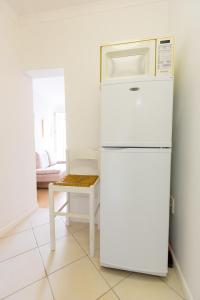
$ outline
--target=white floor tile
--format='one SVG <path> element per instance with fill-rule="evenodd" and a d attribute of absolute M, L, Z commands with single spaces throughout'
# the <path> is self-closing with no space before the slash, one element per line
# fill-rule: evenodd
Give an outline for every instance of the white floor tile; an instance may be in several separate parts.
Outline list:
<path fill-rule="evenodd" d="M 15 234 L 8 237 L 2 238 L 0 240 L 0 262 L 1 262 L 7 259 L 15 256 L 21 253 L 25 252 L 34 248 L 37 246 L 35 240 L 32 230 L 27 230 L 29 231 L 24 231 L 20 233 Z"/>
<path fill-rule="evenodd" d="M 105 268 L 101 267 L 100 271 L 102 275 L 111 287 L 115 286 L 117 284 L 122 280 L 128 276 L 129 274 L 128 272 L 120 270 L 115 269 Z"/>
<path fill-rule="evenodd" d="M 119 298 L 111 291 L 108 292 L 101 297 L 97 299 L 99 300 L 119 300 Z"/>
<path fill-rule="evenodd" d="M 175 290 L 178 294 L 184 298 L 185 297 L 184 292 L 183 286 L 182 285 L 178 274 L 175 268 L 169 268 L 168 276 L 167 277 L 162 279 L 165 283 Z"/>
<path fill-rule="evenodd" d="M 33 228 L 34 232 L 38 245 L 41 246 L 50 242 L 50 232 L 49 223 Z M 62 238 L 63 237 L 70 234 L 67 228 L 61 220 L 56 220 L 55 225 L 56 223 L 56 239 Z"/>
<path fill-rule="evenodd" d="M 47 279 L 43 279 L 19 291 L 6 299 L 7 300 L 53 300 L 53 297 L 50 289 L 49 284 Z"/>
<path fill-rule="evenodd" d="M 89 254 L 89 227 L 84 229 L 83 229 L 73 233 L 74 236 L 80 244 L 82 248 L 86 251 L 87 254 Z M 100 247 L 100 233 L 98 229 L 96 227 L 95 232 L 95 249 L 101 248 Z"/>
<path fill-rule="evenodd" d="M 40 208 L 47 208 L 48 210 L 49 205 L 48 192 L 48 188 L 44 189 L 38 189 L 37 192 L 37 196 L 38 204 Z M 58 192 L 54 192 L 54 204 L 56 209 L 60 207 L 60 205 L 64 204 L 65 201 L 66 203 L 66 193 Z"/>
<path fill-rule="evenodd" d="M 105 279 L 110 286 L 111 287 L 112 287 L 118 283 L 123 279 L 127 277 L 130 273 L 126 271 L 115 269 L 108 268 L 102 267 L 100 265 L 99 249 L 96 249 L 95 252 L 95 256 L 90 258 L 101 273 L 101 274 Z"/>
<path fill-rule="evenodd" d="M 56 272 L 49 276 L 50 281 L 56 300 L 64 300 L 68 299 L 73 300 L 95 300 L 109 290 L 108 286 L 99 273 L 95 268 L 88 258 L 84 258 Z"/>
<path fill-rule="evenodd" d="M 138 274 L 134 274 L 124 280 L 115 287 L 114 286 L 114 290 L 121 300 L 181 300 L 183 299 L 179 296 L 170 288 L 159 278 L 151 276 L 140 275 Z"/>
<path fill-rule="evenodd" d="M 25 218 L 22 222 L 21 222 L 16 225 L 16 227 L 7 233 L 6 232 L 6 236 L 8 236 L 21 232 L 32 229 L 31 223 L 30 221 L 30 217 Z"/>
<path fill-rule="evenodd" d="M 48 274 L 49 274 L 68 264 L 69 264 L 84 256 L 85 256 L 85 254 L 81 248 L 79 246 L 72 236 L 67 236 L 67 237 L 57 240 L 56 245 L 56 251 L 51 251 L 50 248 L 50 244 L 45 245 L 41 247 L 40 246 L 40 250 L 44 264 Z"/>
<path fill-rule="evenodd" d="M 76 222 L 70 222 L 69 228 L 70 232 L 74 233 L 81 230 L 86 229 L 84 230 L 89 230 L 89 225 L 88 223 Z"/>
<path fill-rule="evenodd" d="M 44 269 L 38 249 L 35 249 L 28 252 L 24 253 L 4 262 L 0 263 L 0 299 L 9 295 L 15 292 L 20 289 L 25 287 L 31 283 L 43 278 L 45 275 Z"/>
<path fill-rule="evenodd" d="M 54 192 L 54 205 L 56 210 L 57 210 L 65 203 L 67 199 L 66 197 L 66 193 L 56 192 Z"/>
<path fill-rule="evenodd" d="M 44 224 L 49 223 L 49 210 L 46 208 L 40 208 L 30 217 L 30 221 L 33 228 L 34 227 L 39 226 Z"/>
<path fill-rule="evenodd" d="M 99 257 L 99 231 L 96 230 L 95 258 L 88 258 L 85 254 L 89 252 L 89 227 L 87 223 L 77 223 L 73 222 L 67 229 L 64 223 L 65 218 L 56 218 L 56 236 L 57 240 L 55 253 L 50 251 L 49 236 L 49 213 L 47 208 L 45 209 L 39 209 L 31 217 L 26 219 L 13 230 L 4 238 L 0 238 L 0 299 L 11 300 L 101 300 L 183 300 L 184 296 L 183 288 L 175 269 L 169 269 L 169 275 L 165 278 L 160 278 L 153 276 L 147 276 L 135 273 L 131 273 L 119 270 L 104 268 L 100 266 Z M 45 274 L 43 264 L 44 264 L 48 274 L 55 297 L 53 298 L 51 289 Z M 39 250 L 36 248 L 38 243 L 40 246 Z M 37 242 L 36 244 L 34 234 L 36 238 Z M 61 201 L 61 197 L 57 202 Z M 34 232 L 33 236 L 32 225 Z"/>

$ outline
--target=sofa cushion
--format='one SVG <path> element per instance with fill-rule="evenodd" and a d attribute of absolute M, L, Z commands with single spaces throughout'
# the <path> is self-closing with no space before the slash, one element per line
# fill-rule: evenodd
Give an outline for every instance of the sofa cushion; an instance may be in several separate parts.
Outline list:
<path fill-rule="evenodd" d="M 56 157 L 54 153 L 48 151 L 47 154 L 48 152 L 49 162 L 49 166 L 54 165 L 55 165 L 57 161 L 56 158 Z"/>
<path fill-rule="evenodd" d="M 36 172 L 37 175 L 42 175 L 45 174 L 43 175 L 50 174 L 59 174 L 60 172 L 60 170 L 52 169 L 47 169 L 49 168 L 45 169 L 37 169 Z"/>
<path fill-rule="evenodd" d="M 56 164 L 48 167 L 47 170 L 57 170 L 62 173 L 65 173 L 66 171 L 66 164 L 64 163 L 60 164 Z"/>
<path fill-rule="evenodd" d="M 50 163 L 49 160 L 49 156 L 47 151 L 45 151 L 40 153 L 39 152 L 40 162 L 40 167 L 41 169 L 45 169 L 49 167 Z"/>
<path fill-rule="evenodd" d="M 41 167 L 40 160 L 39 153 L 37 152 L 35 153 L 36 157 L 36 169 L 42 168 Z"/>
<path fill-rule="evenodd" d="M 56 164 L 45 169 L 40 169 L 36 170 L 37 176 L 37 182 L 52 182 L 59 181 L 66 173 L 66 165 L 65 163 L 63 164 Z"/>
<path fill-rule="evenodd" d="M 51 182 L 55 182 L 61 180 L 61 178 L 64 176 L 60 174 L 62 173 L 58 173 L 56 174 L 49 174 L 43 175 L 45 174 L 39 175 L 37 175 L 37 182 L 47 182 L 47 183 Z"/>

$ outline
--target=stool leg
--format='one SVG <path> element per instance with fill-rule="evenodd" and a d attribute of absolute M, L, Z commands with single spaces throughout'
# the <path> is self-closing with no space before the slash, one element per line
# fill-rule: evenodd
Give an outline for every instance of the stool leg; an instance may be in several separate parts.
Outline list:
<path fill-rule="evenodd" d="M 51 182 L 49 185 L 49 209 L 50 225 L 50 247 L 53 252 L 55 249 L 55 224 L 54 207 L 54 196 L 53 185 Z"/>
<path fill-rule="evenodd" d="M 97 220 L 98 230 L 100 230 L 100 185 L 98 182 L 97 189 L 97 202 L 99 206 L 97 214 Z"/>
<path fill-rule="evenodd" d="M 70 195 L 71 197 L 70 192 L 67 192 L 66 195 L 68 204 L 66 208 L 66 212 L 69 213 L 70 213 Z M 70 217 L 68 216 L 66 216 L 66 225 L 69 226 L 70 224 Z"/>
<path fill-rule="evenodd" d="M 89 219 L 90 225 L 89 248 L 90 256 L 93 257 L 94 255 L 95 236 L 95 208 L 94 201 L 95 199 L 94 194 L 94 190 L 95 189 L 91 188 L 91 191 L 89 195 Z"/>

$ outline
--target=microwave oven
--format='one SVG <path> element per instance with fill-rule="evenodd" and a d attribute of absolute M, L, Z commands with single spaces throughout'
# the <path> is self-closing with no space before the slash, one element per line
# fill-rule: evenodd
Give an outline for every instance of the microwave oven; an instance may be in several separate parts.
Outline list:
<path fill-rule="evenodd" d="M 116 43 L 108 45 L 104 45 L 100 47 L 100 81 L 118 79 L 137 76 L 173 76 L 174 68 L 174 39 L 171 37 L 166 37 L 164 38 L 154 38 L 146 40 L 135 41 L 131 42 L 126 42 Z"/>

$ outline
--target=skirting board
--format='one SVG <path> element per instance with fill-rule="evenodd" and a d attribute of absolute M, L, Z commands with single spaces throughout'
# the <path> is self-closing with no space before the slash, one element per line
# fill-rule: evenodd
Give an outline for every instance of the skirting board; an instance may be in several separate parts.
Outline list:
<path fill-rule="evenodd" d="M 0 229 L 0 238 L 2 238 L 4 236 L 10 231 L 15 228 L 15 226 L 19 224 L 21 222 L 27 217 L 31 214 L 38 208 L 37 204 L 34 205 L 28 210 L 23 213 L 19 216 L 13 221 L 6 226 L 1 228 Z"/>
<path fill-rule="evenodd" d="M 177 260 L 174 252 L 172 248 L 170 247 L 172 246 L 169 246 L 170 252 L 172 256 L 174 263 L 176 269 L 181 281 L 182 285 L 183 286 L 185 295 L 187 300 L 194 300 L 194 299 L 191 292 L 185 279 L 180 266 Z"/>

